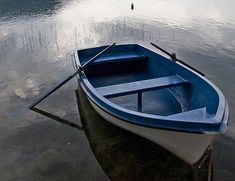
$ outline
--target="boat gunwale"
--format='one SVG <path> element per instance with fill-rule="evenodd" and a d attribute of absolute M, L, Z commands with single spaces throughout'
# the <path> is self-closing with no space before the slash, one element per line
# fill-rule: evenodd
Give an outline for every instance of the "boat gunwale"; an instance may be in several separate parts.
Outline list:
<path fill-rule="evenodd" d="M 207 83 L 214 89 L 217 94 L 219 98 L 218 109 L 217 107 L 216 114 L 212 117 L 206 118 L 204 122 L 188 121 L 177 119 L 170 119 L 166 116 L 149 114 L 130 110 L 113 103 L 104 97 L 99 94 L 91 84 L 83 71 L 78 77 L 83 89 L 90 100 L 94 103 L 100 108 L 106 112 L 124 121 L 134 124 L 140 125 L 142 126 L 168 130 L 184 132 L 194 133 L 215 134 L 224 133 L 227 127 L 228 121 L 228 116 L 225 115 L 226 111 L 228 112 L 228 105 L 226 104 L 226 100 L 221 91 L 211 82 L 207 79 L 196 72 L 190 69 L 179 62 L 170 62 L 178 64 L 189 71 L 195 74 L 200 78 Z M 75 60 L 75 63 L 77 67 L 81 66 L 78 54 L 79 50 L 75 50 L 74 56 Z M 155 53 L 157 52 L 149 48 L 139 44 L 126 44 L 129 45 L 138 45 Z M 150 120 L 155 122 L 155 124 L 150 124 Z M 141 118 L 146 120 L 139 121 L 137 120 Z M 133 119 L 132 117 L 136 118 L 138 119 Z M 160 122 L 163 125 L 159 125 Z M 105 45 L 101 47 L 106 47 Z M 163 54 L 158 54 L 161 56 Z M 189 126 L 182 125 L 184 124 Z M 165 56 L 162 57 L 166 58 Z"/>

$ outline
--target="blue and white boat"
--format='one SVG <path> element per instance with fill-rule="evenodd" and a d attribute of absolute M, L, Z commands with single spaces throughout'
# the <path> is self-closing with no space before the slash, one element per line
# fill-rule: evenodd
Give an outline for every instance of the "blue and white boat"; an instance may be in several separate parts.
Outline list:
<path fill-rule="evenodd" d="M 109 122 L 117 126 L 148 139 L 160 145 L 174 154 L 189 164 L 193 164 L 199 160 L 215 137 L 225 132 L 227 128 L 229 110 L 227 102 L 224 96 L 219 89 L 202 75 L 193 69 L 178 61 L 174 61 L 164 56 L 155 49 L 137 44 L 125 44 L 121 45 L 116 45 L 112 47 L 93 62 L 82 69 L 78 75 L 78 80 L 88 99 L 96 111 L 105 119 Z M 76 50 L 74 54 L 75 61 L 78 69 L 87 62 L 90 58 L 108 46 L 103 46 L 88 49 Z"/>

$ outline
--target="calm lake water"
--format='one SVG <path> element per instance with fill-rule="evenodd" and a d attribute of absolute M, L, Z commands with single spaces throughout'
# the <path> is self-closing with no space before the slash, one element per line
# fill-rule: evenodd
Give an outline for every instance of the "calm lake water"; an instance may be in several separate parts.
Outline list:
<path fill-rule="evenodd" d="M 71 51 L 77 48 L 83 48 L 107 44 L 126 42 L 154 42 L 166 49 L 177 53 L 179 57 L 206 74 L 207 77 L 219 87 L 227 98 L 230 106 L 230 122 L 228 131 L 224 137 L 216 139 L 213 145 L 214 149 L 214 172 L 215 180 L 235 180 L 235 125 L 234 121 L 235 115 L 235 59 L 235 1 L 227 0 L 206 0 L 202 1 L 190 0 L 181 0 L 177 1 L 171 0 L 83 0 L 79 1 L 75 0 L 68 1 L 62 0 L 25 0 L 21 1 L 11 0 L 0 0 L 0 147 L 0 180 L 104 180 L 108 179 L 92 152 L 84 132 L 80 130 L 58 122 L 27 109 L 27 106 L 37 98 L 73 72 L 73 66 L 70 55 Z M 81 125 L 74 91 L 77 87 L 77 81 L 73 80 L 64 86 L 37 107 L 59 116 L 76 124 Z M 134 10 L 130 10 L 132 1 L 134 5 Z"/>

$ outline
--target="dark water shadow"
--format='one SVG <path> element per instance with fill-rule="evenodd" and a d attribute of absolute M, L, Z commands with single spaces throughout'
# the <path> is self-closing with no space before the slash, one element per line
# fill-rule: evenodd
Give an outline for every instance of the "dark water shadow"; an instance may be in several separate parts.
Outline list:
<path fill-rule="evenodd" d="M 228 135 L 223 135 L 225 136 L 216 138 L 213 144 L 214 148 L 214 152 L 213 154 L 214 160 L 216 163 L 214 168 L 215 178 L 218 180 L 222 180 L 231 181 L 235 180 L 234 172 L 235 170 L 235 165 L 233 164 L 235 161 L 235 141 L 232 137 Z"/>
<path fill-rule="evenodd" d="M 70 121 L 64 119 L 58 116 L 54 115 L 53 114 L 37 108 L 34 107 L 30 109 L 42 115 L 54 120 L 63 124 L 65 124 L 78 129 L 79 130 L 83 130 L 83 128 L 76 124 Z"/>
<path fill-rule="evenodd" d="M 45 15 L 51 15 L 55 13 L 66 3 L 67 3 L 65 0 L 65 2 L 61 0 L 39 0 L 41 1 L 35 0 L 23 0 L 19 1 L 11 0 L 1 0 L 0 3 L 0 17 L 12 17 L 26 15 L 36 15 L 40 14 Z"/>
<path fill-rule="evenodd" d="M 92 181 L 103 180 L 107 180 L 105 175 L 93 155 L 88 144 L 83 131 L 80 131 L 64 124 L 59 124 L 54 121 L 50 121 L 44 116 L 37 117 L 37 121 L 30 125 L 14 131 L 6 135 L 0 137 L 0 157 L 1 161 L 0 178 L 1 181 L 29 180 L 54 181 L 63 181 L 70 180 L 68 181 L 87 180 Z"/>
<path fill-rule="evenodd" d="M 100 116 L 97 113 L 91 106 L 85 96 L 81 88 L 79 86 L 77 93 L 77 98 L 80 115 L 83 128 L 88 139 L 89 143 L 96 158 L 107 175 L 112 180 L 136 180 L 134 181 L 142 180 L 186 180 L 207 180 L 207 171 L 205 167 L 195 174 L 191 166 L 183 162 L 166 150 L 148 140 L 124 130 L 107 122 Z"/>

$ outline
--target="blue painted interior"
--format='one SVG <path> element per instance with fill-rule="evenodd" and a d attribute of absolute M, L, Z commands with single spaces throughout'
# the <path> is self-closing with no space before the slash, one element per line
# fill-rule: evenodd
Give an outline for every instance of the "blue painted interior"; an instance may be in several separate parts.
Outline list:
<path fill-rule="evenodd" d="M 172 75 L 174 76 L 168 76 L 159 78 L 149 79 L 137 81 L 126 83 L 122 83 L 114 85 L 100 87 L 96 88 L 96 91 L 103 96 L 107 98 L 115 97 L 120 96 L 132 94 L 137 93 L 141 93 L 159 89 L 163 89 L 175 86 L 177 86 L 185 84 L 189 84 L 189 82 L 183 79 L 176 75 Z"/>
<path fill-rule="evenodd" d="M 112 54 L 112 50 L 95 61 L 93 65 L 85 69 L 86 75 L 91 83 L 95 88 L 126 83 L 144 80 L 148 79 L 165 77 L 175 75 L 177 74 L 166 67 L 159 61 L 153 61 L 160 58 L 157 54 L 152 54 L 148 52 L 142 52 L 144 51 L 133 46 L 128 47 L 125 51 L 127 52 L 118 51 L 117 52 L 115 48 L 115 53 Z M 181 88 L 176 89 L 185 97 L 180 98 L 185 100 L 176 104 L 171 104 L 173 99 L 177 100 L 172 92 L 170 93 L 169 86 L 160 91 L 158 90 L 154 91 L 158 96 L 147 96 L 151 93 L 145 92 L 143 95 L 143 102 L 144 102 L 142 111 L 149 112 L 147 108 L 152 109 L 151 114 L 157 114 L 161 115 L 161 111 L 165 113 L 164 115 L 168 115 L 175 111 L 166 112 L 170 106 L 171 110 L 186 111 L 203 107 L 206 107 L 207 101 L 206 96 L 203 96 L 203 92 L 196 91 L 194 85 L 182 85 Z M 133 104 L 135 107 L 137 98 L 135 95 L 133 98 L 132 100 L 128 99 L 128 101 L 122 98 L 122 102 L 116 101 L 121 98 L 111 99 L 116 103 L 122 106 Z M 159 106 L 155 106 L 157 101 L 159 103 L 156 105 L 166 105 L 160 109 L 164 109 L 164 111 L 158 109 Z M 130 58 L 130 55 L 135 55 L 133 59 Z M 196 97 L 200 97 L 200 99 L 196 101 Z M 153 110 L 154 105 L 156 109 L 154 112 Z M 93 54 L 86 59 L 87 61 Z M 120 61 L 120 56 L 122 57 L 122 61 Z M 181 109 L 182 106 L 185 109 Z M 121 49 L 123 47 L 118 47 Z"/>
<path fill-rule="evenodd" d="M 221 92 L 213 84 L 203 77 L 185 67 L 166 58 L 142 46 L 136 44 L 130 45 L 117 45 L 113 47 L 106 53 L 102 55 L 92 64 L 86 67 L 80 77 L 81 82 L 85 91 L 96 104 L 106 111 L 125 120 L 138 124 L 149 126 L 168 128 L 174 129 L 173 127 L 177 125 L 175 120 L 189 126 L 187 130 L 195 131 L 204 130 L 198 125 L 193 128 L 192 121 L 194 124 L 200 118 L 198 122 L 207 124 L 208 128 L 221 129 L 227 126 L 222 125 L 226 105 L 226 101 Z M 77 51 L 79 64 L 83 64 L 96 54 L 105 48 L 105 46 Z M 153 79 L 160 84 L 158 81 L 165 77 L 170 77 L 168 81 L 168 85 L 155 89 L 144 90 L 146 80 Z M 175 86 L 172 77 L 179 77 L 189 83 L 181 83 Z M 139 82 L 143 87 L 136 91 L 131 92 L 134 86 L 133 82 Z M 105 89 L 106 93 L 110 87 L 110 96 L 105 98 L 98 90 Z M 142 107 L 138 106 L 138 100 L 137 93 L 142 92 Z M 143 118 L 149 116 L 155 118 L 155 123 Z M 188 120 L 188 111 L 192 115 L 191 120 Z M 158 123 L 156 120 L 165 120 L 165 123 Z M 116 96 L 112 96 L 112 92 L 116 92 Z M 152 87 L 158 87 L 157 84 Z M 113 91 L 114 87 L 117 90 Z M 187 120 L 183 119 L 187 117 Z"/>

